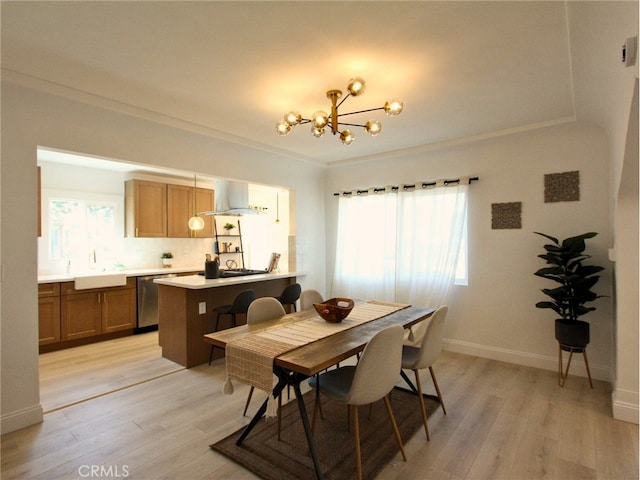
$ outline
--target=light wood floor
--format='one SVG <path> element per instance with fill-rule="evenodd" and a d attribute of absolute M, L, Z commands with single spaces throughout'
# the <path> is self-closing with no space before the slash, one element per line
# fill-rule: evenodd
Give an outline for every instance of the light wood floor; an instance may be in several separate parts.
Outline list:
<path fill-rule="evenodd" d="M 423 430 L 419 430 L 405 445 L 408 463 L 398 456 L 380 473 L 379 480 L 434 479 L 486 479 L 524 480 L 529 479 L 595 479 L 610 480 L 638 478 L 638 426 L 611 419 L 610 385 L 597 381 L 592 391 L 584 378 L 570 377 L 564 390 L 557 386 L 556 373 L 444 352 L 435 368 L 447 407 L 446 417 L 440 409 L 430 419 L 431 441 L 427 443 Z M 208 444 L 235 431 L 249 420 L 240 416 L 248 388 L 237 384 L 234 395 L 221 394 L 225 373 L 223 362 L 158 374 L 157 366 L 158 350 L 151 347 L 158 340 L 153 334 L 142 336 L 149 341 L 149 359 L 138 358 L 137 362 L 150 364 L 147 382 L 137 374 L 128 388 L 119 383 L 113 393 L 101 394 L 87 401 L 73 400 L 73 405 L 56 409 L 45 415 L 44 423 L 2 436 L 1 479 L 87 479 L 87 467 L 96 466 L 110 470 L 110 478 L 103 474 L 101 478 L 158 479 L 255 479 L 253 475 L 209 449 Z M 82 370 L 97 384 L 100 374 L 88 372 L 91 363 L 99 370 L 106 364 L 108 371 L 116 363 L 118 347 L 125 353 L 130 348 L 126 341 L 116 342 L 110 355 L 102 357 L 85 352 L 85 360 L 65 366 L 63 361 L 42 362 L 43 377 L 49 368 L 58 372 L 50 377 L 64 384 L 65 369 L 75 375 Z M 424 389 L 433 392 L 429 374 L 424 372 Z M 134 365 L 121 365 L 121 376 L 126 377 Z M 48 400 L 52 406 L 69 400 L 55 400 L 54 392 Z M 141 338 L 134 337 L 129 340 L 139 342 Z"/>
<path fill-rule="evenodd" d="M 142 382 L 157 378 L 185 368 L 161 356 L 161 349 L 158 344 L 158 331 L 142 334 L 39 355 L 40 389 L 40 397 L 44 412 L 49 413 L 59 408 L 71 405 L 79 401 L 102 395 Z"/>

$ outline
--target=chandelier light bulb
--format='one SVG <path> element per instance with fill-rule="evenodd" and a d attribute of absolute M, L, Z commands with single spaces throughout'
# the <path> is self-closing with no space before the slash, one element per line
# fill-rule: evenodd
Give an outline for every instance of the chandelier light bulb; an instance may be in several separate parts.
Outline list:
<path fill-rule="evenodd" d="M 341 132 L 340 133 L 340 138 L 341 142 L 345 145 L 350 145 L 354 140 L 354 136 L 353 134 L 350 130 L 346 129 Z"/>
<path fill-rule="evenodd" d="M 374 136 L 378 135 L 381 132 L 382 126 L 380 122 L 376 120 L 369 120 L 365 125 L 365 129 L 369 135 Z"/>
<path fill-rule="evenodd" d="M 348 89 L 349 93 L 353 96 L 358 96 L 364 93 L 366 85 L 365 80 L 359 77 L 354 78 L 349 81 Z"/>
<path fill-rule="evenodd" d="M 319 138 L 323 136 L 325 132 L 325 129 L 323 128 L 319 128 L 312 125 L 311 129 L 311 133 L 312 133 L 314 137 Z"/>
<path fill-rule="evenodd" d="M 316 111 L 312 116 L 312 123 L 315 127 L 320 128 L 322 128 L 328 124 L 329 118 L 328 114 L 326 112 L 322 111 Z"/>
<path fill-rule="evenodd" d="M 284 117 L 284 121 L 291 126 L 295 126 L 295 125 L 299 124 L 302 118 L 300 113 L 292 111 L 287 113 Z"/>
<path fill-rule="evenodd" d="M 388 115 L 393 116 L 399 115 L 403 109 L 403 104 L 401 100 L 395 99 L 391 99 L 386 102 L 384 108 L 385 111 Z"/>
<path fill-rule="evenodd" d="M 280 120 L 276 125 L 276 130 L 278 134 L 283 136 L 288 134 L 292 129 L 292 126 L 284 120 Z"/>

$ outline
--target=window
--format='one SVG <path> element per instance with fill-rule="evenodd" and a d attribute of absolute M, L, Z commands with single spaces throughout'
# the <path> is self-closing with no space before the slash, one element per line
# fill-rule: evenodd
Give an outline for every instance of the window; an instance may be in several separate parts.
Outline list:
<path fill-rule="evenodd" d="M 67 199 L 51 198 L 48 205 L 49 217 L 49 258 L 53 260 L 66 259 L 79 259 L 82 253 L 91 253 L 92 249 L 107 245 L 115 239 L 115 212 L 116 208 L 113 203 L 89 202 L 76 199 Z"/>
<path fill-rule="evenodd" d="M 115 249 L 122 243 L 123 233 L 123 198 L 107 195 L 99 195 L 86 192 L 57 192 L 44 190 L 43 195 L 43 235 L 40 240 L 39 253 L 39 267 L 44 271 L 61 271 L 70 261 L 75 271 L 84 270 L 90 267 L 108 267 L 116 255 Z"/>
<path fill-rule="evenodd" d="M 353 198 L 340 197 L 338 212 L 338 232 L 332 293 L 337 296 L 349 296 L 355 298 L 371 298 L 427 305 L 444 304 L 453 282 L 466 284 L 466 213 L 467 185 L 457 185 L 445 187 L 401 193 L 370 194 Z"/>

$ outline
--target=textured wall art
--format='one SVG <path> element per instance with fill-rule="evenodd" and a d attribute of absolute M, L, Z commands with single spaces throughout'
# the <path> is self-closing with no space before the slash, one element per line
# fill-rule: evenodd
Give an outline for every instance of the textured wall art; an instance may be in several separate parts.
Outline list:
<path fill-rule="evenodd" d="M 511 202 L 509 203 L 495 203 L 491 205 L 492 217 L 492 229 L 522 229 L 522 202 Z"/>
<path fill-rule="evenodd" d="M 544 203 L 572 201 L 580 201 L 580 192 L 579 171 L 573 171 L 571 172 L 557 173 L 544 175 Z"/>

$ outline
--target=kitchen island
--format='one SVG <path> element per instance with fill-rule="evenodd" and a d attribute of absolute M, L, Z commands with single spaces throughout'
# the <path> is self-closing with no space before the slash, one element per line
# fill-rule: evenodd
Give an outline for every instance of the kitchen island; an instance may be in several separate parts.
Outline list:
<path fill-rule="evenodd" d="M 159 340 L 163 357 L 189 368 L 208 362 L 209 358 L 210 346 L 204 342 L 203 336 L 213 331 L 216 319 L 215 308 L 224 305 L 232 303 L 237 294 L 246 289 L 255 289 L 257 297 L 274 296 L 280 295 L 286 286 L 296 282 L 296 277 L 301 276 L 300 272 L 277 272 L 228 278 L 206 279 L 200 275 L 194 275 L 169 278 L 161 278 L 153 281 L 159 285 L 158 297 L 159 301 Z M 224 315 L 221 319 L 219 329 L 231 327 L 230 318 Z M 223 350 L 214 351 L 214 359 L 223 356 Z M 238 324 L 246 323 L 245 317 L 239 316 Z"/>

